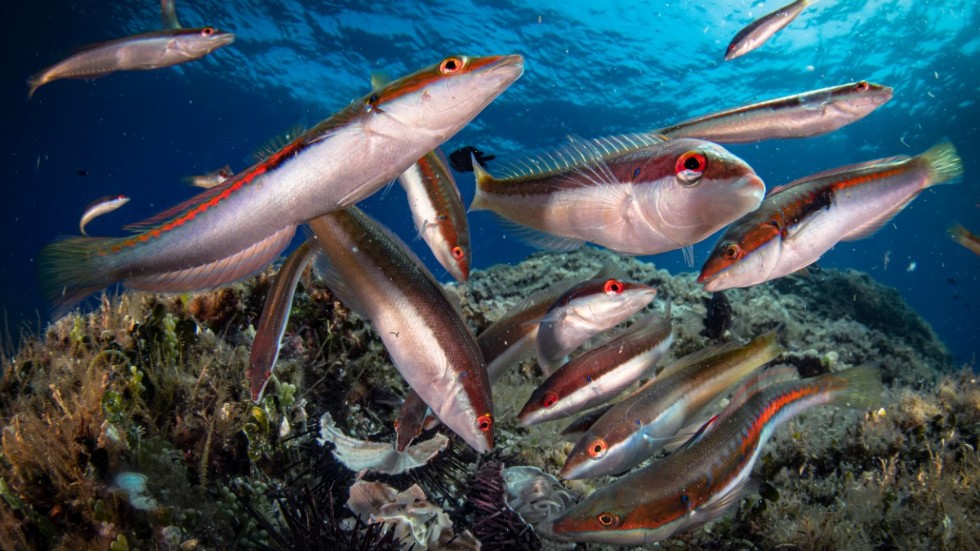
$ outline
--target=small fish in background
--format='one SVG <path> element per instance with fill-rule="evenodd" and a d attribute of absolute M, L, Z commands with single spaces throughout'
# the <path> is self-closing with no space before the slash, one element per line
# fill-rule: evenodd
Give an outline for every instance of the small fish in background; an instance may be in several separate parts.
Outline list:
<path fill-rule="evenodd" d="M 208 189 L 215 187 L 223 183 L 234 175 L 234 172 L 228 164 L 218 169 L 199 175 L 195 175 L 182 178 L 181 181 L 186 184 L 201 188 Z"/>
<path fill-rule="evenodd" d="M 105 214 L 116 210 L 129 202 L 130 198 L 123 195 L 114 195 L 100 198 L 91 203 L 84 211 L 80 221 L 79 227 L 81 234 L 87 236 L 85 228 L 89 222 L 96 218 Z"/>
<path fill-rule="evenodd" d="M 846 166 L 811 175 L 771 190 L 760 207 L 729 226 L 719 239 L 701 270 L 698 280 L 709 291 L 752 286 L 797 272 L 813 263 L 840 241 L 852 241 L 870 236 L 896 215 L 926 188 L 948 182 L 955 182 L 963 171 L 962 161 L 951 143 L 943 141 L 916 157 L 899 156 Z M 914 262 L 908 270 L 914 270 Z"/>
<path fill-rule="evenodd" d="M 955 225 L 948 230 L 949 234 L 954 241 L 971 251 L 975 254 L 980 255 L 980 237 L 971 232 L 961 225 Z"/>
<path fill-rule="evenodd" d="M 761 46 L 779 31 L 789 24 L 809 5 L 817 0 L 796 0 L 796 1 L 764 16 L 754 21 L 737 33 L 726 50 L 725 60 L 731 60 L 744 55 Z"/>
<path fill-rule="evenodd" d="M 710 298 L 705 300 L 706 312 L 704 321 L 705 329 L 705 333 L 708 338 L 717 339 L 723 336 L 730 328 L 732 324 L 732 305 L 723 291 L 719 291 L 712 294 Z"/>
<path fill-rule="evenodd" d="M 493 154 L 486 154 L 472 146 L 464 146 L 450 153 L 449 158 L 452 168 L 458 172 L 473 172 L 473 158 L 484 167 L 490 161 L 496 158 Z"/>
<path fill-rule="evenodd" d="M 893 88 L 865 81 L 859 81 L 768 100 L 696 117 L 652 132 L 672 138 L 696 138 L 718 143 L 746 143 L 774 139 L 811 137 L 827 133 L 862 119 L 893 98 Z"/>

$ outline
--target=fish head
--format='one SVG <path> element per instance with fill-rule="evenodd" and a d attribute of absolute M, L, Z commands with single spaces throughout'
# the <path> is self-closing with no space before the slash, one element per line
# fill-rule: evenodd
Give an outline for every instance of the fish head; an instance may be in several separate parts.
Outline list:
<path fill-rule="evenodd" d="M 235 39 L 234 33 L 222 31 L 213 27 L 205 27 L 201 28 L 173 29 L 173 39 L 169 47 L 181 52 L 190 59 L 199 59 L 215 50 L 233 43 Z"/>
<path fill-rule="evenodd" d="M 765 184 L 748 164 L 719 145 L 699 139 L 682 138 L 666 141 L 660 153 L 639 169 L 634 187 L 639 211 L 649 225 L 676 242 L 679 247 L 696 243 L 747 213 L 758 208 L 765 193 Z"/>
<path fill-rule="evenodd" d="M 631 466 L 628 462 L 630 458 L 626 444 L 628 439 L 624 432 L 629 429 L 621 424 L 614 425 L 601 418 L 579 439 L 570 451 L 560 472 L 560 476 L 567 479 L 580 479 L 620 473 Z"/>
<path fill-rule="evenodd" d="M 865 81 L 859 81 L 841 87 L 835 90 L 827 108 L 837 110 L 844 115 L 844 120 L 856 120 L 862 118 L 893 98 L 893 88 Z"/>
<path fill-rule="evenodd" d="M 578 320 L 587 325 L 594 325 L 602 329 L 612 327 L 646 306 L 653 300 L 657 293 L 656 289 L 644 284 L 612 277 L 603 277 L 587 281 L 575 287 L 563 296 L 566 317 Z"/>
<path fill-rule="evenodd" d="M 434 254 L 441 265 L 459 282 L 467 282 L 469 273 L 471 257 L 471 250 L 468 233 L 464 232 L 458 232 L 451 221 L 447 219 L 440 219 L 426 231 L 437 232 L 440 236 L 433 238 L 426 238 L 427 242 L 441 243 L 440 245 L 432 248 Z"/>
<path fill-rule="evenodd" d="M 607 543 L 621 545 L 638 545 L 660 541 L 691 525 L 692 498 L 668 481 L 661 485 L 639 487 L 628 484 L 628 478 L 623 478 L 609 486 L 601 488 L 580 503 L 570 508 L 553 521 L 551 531 L 557 538 L 580 542 Z"/>
<path fill-rule="evenodd" d="M 361 99 L 365 114 L 377 115 L 364 118 L 364 127 L 368 132 L 390 135 L 409 133 L 426 133 L 441 142 L 450 138 L 478 114 L 494 99 L 523 74 L 523 57 L 519 55 L 473 57 L 452 55 L 435 64 L 389 83 Z"/>
<path fill-rule="evenodd" d="M 778 227 L 768 221 L 747 220 L 742 223 L 733 224 L 722 236 L 716 244 L 702 268 L 697 281 L 703 284 L 706 291 L 712 292 L 732 288 L 747 287 L 767 281 L 778 265 L 782 250 L 782 235 Z"/>

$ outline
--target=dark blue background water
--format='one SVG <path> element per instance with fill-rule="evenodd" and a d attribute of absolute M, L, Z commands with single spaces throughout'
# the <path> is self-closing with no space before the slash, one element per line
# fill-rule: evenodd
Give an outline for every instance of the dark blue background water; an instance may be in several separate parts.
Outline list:
<path fill-rule="evenodd" d="M 237 33 L 237 42 L 202 61 L 153 72 L 118 73 L 95 81 L 58 81 L 41 88 L 31 102 L 25 101 L 26 78 L 82 45 L 160 27 L 157 2 L 79 2 L 3 3 L 5 49 L 3 138 L 6 152 L 0 300 L 12 329 L 45 319 L 33 264 L 39 250 L 59 235 L 76 234 L 80 213 L 93 199 L 110 194 L 128 194 L 132 203 L 88 226 L 93 235 L 121 235 L 119 228 L 171 206 L 196 192 L 178 180 L 229 164 L 239 170 L 251 163 L 251 153 L 297 123 L 314 124 L 368 91 L 368 74 L 379 69 L 397 77 L 454 53 L 523 53 L 526 57 L 526 74 L 444 149 L 472 143 L 505 159 L 561 144 L 569 134 L 586 137 L 647 130 L 718 109 L 862 79 L 894 86 L 896 98 L 869 118 L 825 137 L 729 147 L 753 165 L 770 187 L 821 169 L 898 154 L 918 154 L 946 136 L 958 146 L 967 171 L 961 183 L 929 189 L 872 239 L 839 245 L 819 262 L 824 266 L 858 269 L 895 288 L 934 326 L 962 362 L 977 354 L 980 258 L 948 240 L 945 229 L 956 220 L 980 233 L 977 93 L 980 88 L 980 9 L 974 1 L 824 1 L 811 8 L 763 48 L 730 63 L 721 61 L 725 46 L 740 28 L 782 2 L 530 2 L 414 2 L 328 3 L 277 1 L 178 2 L 177 12 L 185 26 L 214 25 Z M 502 230 L 488 213 L 472 214 L 475 268 L 518 261 L 532 251 Z M 448 278 L 414 234 L 401 190 L 396 185 L 385 197 L 375 196 L 365 206 L 413 244 L 440 277 Z M 690 271 L 677 252 L 651 259 L 674 272 Z M 712 238 L 694 247 L 699 267 L 713 242 Z M 458 178 L 466 201 L 472 197 L 472 177 Z"/>

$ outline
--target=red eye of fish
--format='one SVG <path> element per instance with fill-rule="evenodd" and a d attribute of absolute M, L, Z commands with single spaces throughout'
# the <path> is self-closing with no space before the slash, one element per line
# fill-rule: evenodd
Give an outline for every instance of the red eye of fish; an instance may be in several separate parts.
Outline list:
<path fill-rule="evenodd" d="M 449 57 L 442 61 L 439 67 L 440 74 L 454 74 L 463 68 L 463 60 L 457 57 Z"/>
<path fill-rule="evenodd" d="M 477 420 L 477 426 L 481 432 L 488 432 L 492 429 L 493 423 L 491 414 L 487 413 L 480 416 Z"/>
<path fill-rule="evenodd" d="M 452 248 L 451 253 L 455 259 L 461 259 L 464 257 L 465 253 L 464 249 L 460 246 L 456 246 Z"/>
<path fill-rule="evenodd" d="M 206 27 L 201 30 L 201 35 L 204 36 L 209 36 L 213 34 L 214 32 L 214 28 L 210 27 Z"/>
<path fill-rule="evenodd" d="M 724 249 L 723 253 L 725 258 L 732 261 L 736 260 L 741 256 L 741 250 L 738 244 L 733 243 L 729 243 Z"/>
<path fill-rule="evenodd" d="M 856 84 L 855 88 L 856 90 L 861 92 L 866 91 L 869 89 L 869 85 L 867 81 L 860 81 Z"/>
<path fill-rule="evenodd" d="M 552 392 L 547 392 L 543 398 L 542 403 L 542 407 L 549 408 L 553 406 L 558 402 L 558 395 Z"/>
<path fill-rule="evenodd" d="M 675 172 L 682 184 L 693 185 L 700 179 L 707 167 L 707 159 L 705 155 L 696 151 L 689 151 L 679 157 L 675 166 Z"/>
<path fill-rule="evenodd" d="M 620 518 L 616 515 L 608 512 L 604 512 L 599 514 L 596 518 L 599 523 L 602 527 L 613 527 L 618 526 L 620 522 Z"/>
<path fill-rule="evenodd" d="M 607 443 L 602 439 L 597 439 L 591 443 L 587 450 L 589 456 L 595 459 L 601 458 L 605 453 L 607 449 Z"/>
<path fill-rule="evenodd" d="M 605 282 L 604 289 L 605 294 L 620 294 L 623 292 L 624 288 L 623 284 L 617 280 L 613 279 L 610 279 Z"/>

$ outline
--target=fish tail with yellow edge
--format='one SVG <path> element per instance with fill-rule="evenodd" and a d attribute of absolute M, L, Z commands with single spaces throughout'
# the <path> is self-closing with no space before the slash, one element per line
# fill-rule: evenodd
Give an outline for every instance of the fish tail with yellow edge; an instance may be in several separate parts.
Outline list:
<path fill-rule="evenodd" d="M 963 174 L 963 167 L 961 159 L 952 143 L 948 141 L 938 143 L 918 156 L 927 166 L 929 173 L 928 186 L 940 184 L 948 182 L 952 183 Z"/>
<path fill-rule="evenodd" d="M 55 319 L 64 314 L 73 306 L 88 296 L 120 280 L 115 274 L 113 256 L 105 254 L 114 238 L 73 237 L 55 242 L 45 247 L 40 253 L 38 263 L 42 289 L 45 297 L 53 307 L 52 313 Z"/>
<path fill-rule="evenodd" d="M 883 390 L 880 369 L 868 366 L 860 366 L 853 368 L 825 375 L 834 381 L 830 383 L 836 388 L 832 392 L 834 396 L 832 404 L 857 409 L 869 409 L 879 404 Z"/>
<path fill-rule="evenodd" d="M 490 185 L 494 183 L 495 179 L 480 165 L 475 156 L 471 153 L 472 164 L 476 185 L 476 189 L 474 198 L 469 208 L 469 211 L 486 210 L 490 207 L 486 203 L 486 199 L 484 193 Z"/>

